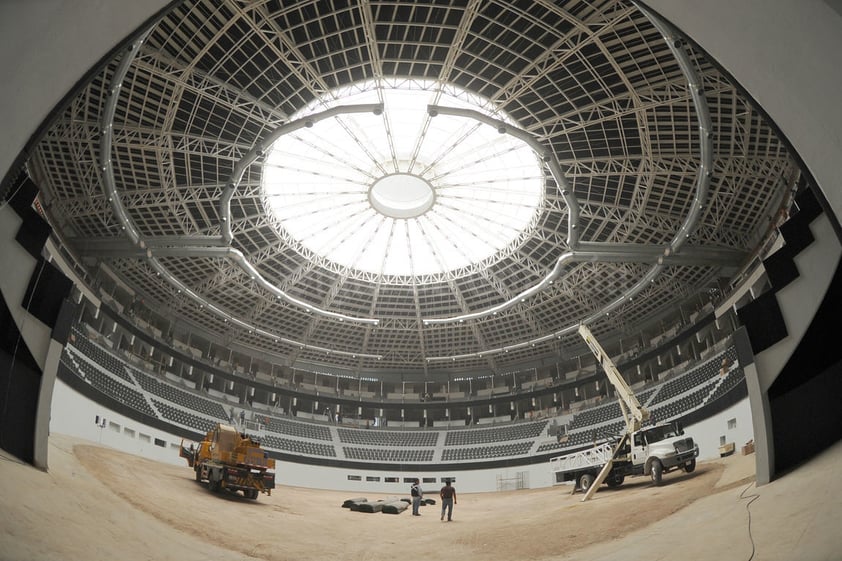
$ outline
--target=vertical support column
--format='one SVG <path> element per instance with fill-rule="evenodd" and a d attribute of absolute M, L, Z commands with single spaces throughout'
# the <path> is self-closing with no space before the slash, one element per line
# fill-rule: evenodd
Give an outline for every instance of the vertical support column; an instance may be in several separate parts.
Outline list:
<path fill-rule="evenodd" d="M 55 383 L 61 355 L 64 345 L 51 338 L 48 348 L 40 384 L 35 423 L 33 459 L 33 466 L 43 470 L 48 470 L 48 443 L 51 408 Z"/>
<path fill-rule="evenodd" d="M 774 451 L 773 430 L 770 405 L 767 393 L 761 388 L 759 375 L 755 363 L 743 365 L 752 415 L 752 425 L 754 437 L 755 449 L 756 474 L 755 479 L 758 486 L 767 484 L 771 481 L 774 463 Z M 745 333 L 745 330 L 740 330 L 736 333 Z"/>

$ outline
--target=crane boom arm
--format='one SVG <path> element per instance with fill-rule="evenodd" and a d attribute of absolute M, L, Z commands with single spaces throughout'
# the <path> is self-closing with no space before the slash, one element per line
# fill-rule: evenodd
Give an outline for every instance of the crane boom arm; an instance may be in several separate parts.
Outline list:
<path fill-rule="evenodd" d="M 649 419 L 649 411 L 641 405 L 613 362 L 595 338 L 589 328 L 582 323 L 578 329 L 580 335 L 591 350 L 617 392 L 621 404 L 631 414 L 632 419 L 627 418 L 628 432 L 638 430 L 645 421 Z"/>

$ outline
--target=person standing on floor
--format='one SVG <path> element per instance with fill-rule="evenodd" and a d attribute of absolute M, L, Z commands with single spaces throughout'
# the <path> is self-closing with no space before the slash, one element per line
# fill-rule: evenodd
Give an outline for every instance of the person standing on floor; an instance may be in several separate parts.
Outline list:
<path fill-rule="evenodd" d="M 413 483 L 411 487 L 412 511 L 412 516 L 420 516 L 419 508 L 422 500 L 423 494 L 419 479 L 415 478 Z"/>
<path fill-rule="evenodd" d="M 452 521 L 452 515 L 453 505 L 457 503 L 455 489 L 451 484 L 451 479 L 445 479 L 445 486 L 440 489 L 440 497 L 442 501 L 441 516 L 441 520 L 443 521 L 445 516 L 445 512 L 447 512 L 447 521 Z"/>

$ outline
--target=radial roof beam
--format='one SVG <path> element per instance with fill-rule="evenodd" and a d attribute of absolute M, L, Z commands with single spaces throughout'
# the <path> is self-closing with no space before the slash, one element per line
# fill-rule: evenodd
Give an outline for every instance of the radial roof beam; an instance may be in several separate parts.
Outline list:
<path fill-rule="evenodd" d="M 124 232 L 132 246 L 145 253 L 150 265 L 172 286 L 186 294 L 218 315 L 245 329 L 256 329 L 222 310 L 202 296 L 187 287 L 156 259 L 156 255 L 175 254 L 182 256 L 220 257 L 228 259 L 237 265 L 257 283 L 280 299 L 313 313 L 340 321 L 377 325 L 379 320 L 371 318 L 358 318 L 320 308 L 292 296 L 267 281 L 248 260 L 242 252 L 230 247 L 233 237 L 231 226 L 231 202 L 234 192 L 241 181 L 246 168 L 264 154 L 267 147 L 283 135 L 305 127 L 310 127 L 316 121 L 349 113 L 372 112 L 379 115 L 384 107 L 378 104 L 339 106 L 280 126 L 258 143 L 239 160 L 220 199 L 220 217 L 223 247 L 195 247 L 206 242 L 206 238 L 190 238 L 174 239 L 168 248 L 149 247 L 129 215 L 117 189 L 112 160 L 112 152 L 114 140 L 114 120 L 122 84 L 146 37 L 148 32 L 128 47 L 114 72 L 109 85 L 105 107 L 101 117 L 100 125 L 102 133 L 100 144 L 99 162 L 103 187 L 107 199 Z M 124 251 L 123 256 L 131 253 Z"/>
<path fill-rule="evenodd" d="M 667 247 L 661 249 L 661 253 L 653 266 L 636 285 L 610 303 L 582 321 L 588 323 L 609 313 L 641 292 L 646 285 L 663 269 L 665 260 L 678 253 L 697 226 L 702 211 L 707 200 L 710 180 L 713 169 L 711 119 L 701 81 L 685 48 L 686 43 L 675 30 L 651 12 L 639 5 L 642 12 L 662 35 L 668 47 L 676 59 L 687 81 L 696 111 L 699 124 L 700 146 L 700 161 L 695 184 L 695 191 L 690 210 Z M 472 118 L 489 125 L 498 127 L 498 132 L 513 134 L 533 148 L 547 163 L 569 210 L 568 235 L 568 246 L 570 250 L 562 254 L 549 272 L 541 281 L 505 302 L 479 311 L 445 318 L 430 318 L 424 320 L 425 325 L 446 324 L 484 318 L 509 309 L 547 289 L 560 274 L 562 269 L 571 262 L 585 260 L 617 260 L 650 257 L 631 249 L 624 255 L 616 253 L 616 247 L 590 244 L 587 251 L 581 250 L 577 231 L 579 212 L 578 203 L 558 163 L 531 134 L 493 118 L 471 110 L 433 106 L 428 106 L 428 112 L 431 116 L 447 114 Z M 529 345 L 535 340 L 521 342 L 516 345 Z M 562 331 L 574 329 L 576 325 L 569 325 Z"/>
<path fill-rule="evenodd" d="M 578 230 L 579 224 L 579 206 L 572 189 L 552 151 L 545 147 L 531 134 L 508 123 L 471 109 L 448 107 L 433 105 L 429 105 L 427 109 L 429 115 L 433 117 L 440 115 L 448 115 L 469 118 L 496 128 L 500 134 L 509 134 L 517 138 L 529 146 L 547 165 L 553 178 L 559 187 L 562 196 L 568 208 L 568 232 L 567 239 L 568 247 L 575 248 L 579 240 Z"/>

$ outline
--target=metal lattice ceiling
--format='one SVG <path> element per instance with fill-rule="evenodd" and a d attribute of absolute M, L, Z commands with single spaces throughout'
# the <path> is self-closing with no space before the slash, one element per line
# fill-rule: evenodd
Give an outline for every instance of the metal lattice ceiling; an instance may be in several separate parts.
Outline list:
<path fill-rule="evenodd" d="M 437 367 L 479 371 L 507 369 L 555 353 L 577 337 L 570 327 L 585 319 L 606 336 L 631 333 L 730 275 L 754 252 L 798 174 L 797 163 L 765 118 L 705 57 L 628 1 L 350 1 L 183 1 L 85 85 L 46 134 L 28 165 L 43 188 L 44 208 L 61 239 L 92 271 L 104 263 L 153 305 L 227 341 L 275 354 L 290 364 L 326 364 L 357 371 L 419 371 Z M 334 102 L 337 90 L 367 83 L 383 88 L 407 79 L 428 84 L 435 105 L 435 92 L 456 87 L 486 100 L 489 113 L 509 116 L 509 133 L 527 137 L 544 163 L 545 196 L 534 224 L 517 242 L 478 262 L 454 270 L 415 276 L 360 271 L 318 255 L 284 232 L 267 208 L 261 181 L 269 142 L 297 123 L 289 118 L 304 107 Z"/>

